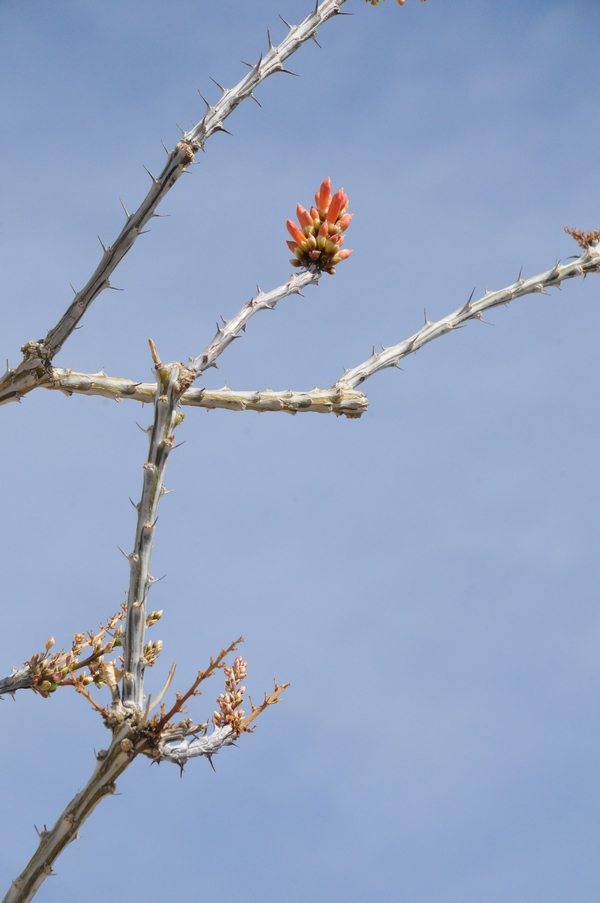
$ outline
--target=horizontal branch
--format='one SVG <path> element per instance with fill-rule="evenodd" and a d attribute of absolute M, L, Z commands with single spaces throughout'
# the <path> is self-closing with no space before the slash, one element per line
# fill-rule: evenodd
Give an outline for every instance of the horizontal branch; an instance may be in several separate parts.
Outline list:
<path fill-rule="evenodd" d="M 160 746 L 160 761 L 169 761 L 181 768 L 191 759 L 200 756 L 204 756 L 211 760 L 213 755 L 217 754 L 224 746 L 232 745 L 238 739 L 238 735 L 229 724 L 214 729 L 210 735 L 189 739 L 185 738 L 176 743 L 165 743 Z"/>
<path fill-rule="evenodd" d="M 9 368 L 0 379 L 0 404 L 15 401 L 39 385 L 52 361 L 94 300 L 102 291 L 111 287 L 110 279 L 116 268 L 155 214 L 157 207 L 175 183 L 193 162 L 197 152 L 203 148 L 208 138 L 216 132 L 224 130 L 223 122 L 244 99 L 254 98 L 253 92 L 262 81 L 278 72 L 287 72 L 282 63 L 307 41 L 316 38 L 318 27 L 339 12 L 344 0 L 325 0 L 298 26 L 290 26 L 287 35 L 278 46 L 274 46 L 268 32 L 269 50 L 237 85 L 230 89 L 222 89 L 222 96 L 214 106 L 207 103 L 206 115 L 189 132 L 183 133 L 182 139 L 171 152 L 167 152 L 167 161 L 160 175 L 156 177 L 149 173 L 151 180 L 150 190 L 136 211 L 130 214 L 126 209 L 126 223 L 111 245 L 106 246 L 101 242 L 103 253 L 97 268 L 83 288 L 75 293 L 75 297 L 59 321 L 47 334 L 45 339 L 26 343 L 21 349 L 24 356 L 17 368 Z"/>
<path fill-rule="evenodd" d="M 558 263 L 550 270 L 525 280 L 520 277 L 514 284 L 495 292 L 488 292 L 480 299 L 476 301 L 468 300 L 462 307 L 438 321 L 430 322 L 425 315 L 425 324 L 416 334 L 396 345 L 385 348 L 379 353 L 374 351 L 368 359 L 354 368 L 345 371 L 343 376 L 333 385 L 335 389 L 354 389 L 375 373 L 390 367 L 398 367 L 401 359 L 414 352 L 429 342 L 463 325 L 470 320 L 482 319 L 482 314 L 489 309 L 502 305 L 506 305 L 512 300 L 532 293 L 546 293 L 549 287 L 559 287 L 563 281 L 592 273 L 600 273 L 600 246 L 590 246 L 574 261 L 563 266 Z"/>
<path fill-rule="evenodd" d="M 234 411 L 245 410 L 260 412 L 286 412 L 292 414 L 310 411 L 318 413 L 332 413 L 353 418 L 360 417 L 368 408 L 368 398 L 361 392 L 350 388 L 321 390 L 317 388 L 308 392 L 288 390 L 276 392 L 271 390 L 261 391 L 238 391 L 225 387 L 218 390 L 199 388 L 188 389 L 181 398 L 180 404 L 208 409 L 221 409 Z M 129 399 L 148 404 L 153 403 L 156 390 L 156 383 L 138 383 L 130 379 L 109 376 L 104 373 L 88 374 L 61 368 L 51 368 L 51 382 L 43 384 L 45 388 L 61 390 L 68 395 L 77 394 L 110 398 L 117 401 Z"/>
<path fill-rule="evenodd" d="M 14 669 L 8 677 L 0 679 L 0 696 L 5 695 L 13 695 L 17 690 L 26 689 L 31 689 L 33 685 L 33 676 L 29 667 L 26 664 L 23 668 Z"/>

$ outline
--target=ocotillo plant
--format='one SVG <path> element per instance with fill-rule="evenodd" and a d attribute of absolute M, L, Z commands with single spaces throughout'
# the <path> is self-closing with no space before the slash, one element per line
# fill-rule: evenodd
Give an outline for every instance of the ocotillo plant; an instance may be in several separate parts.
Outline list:
<path fill-rule="evenodd" d="M 57 857 L 71 844 L 96 806 L 122 792 L 127 806 L 127 783 L 118 779 L 134 760 L 163 764 L 160 778 L 172 762 L 174 775 L 185 774 L 181 784 L 194 779 L 189 774 L 206 760 L 228 775 L 230 747 L 238 740 L 243 749 L 237 758 L 252 752 L 243 735 L 254 728 L 257 716 L 278 700 L 288 683 L 269 688 L 259 703 L 245 702 L 246 656 L 231 639 L 243 631 L 239 628 L 218 641 L 225 646 L 220 652 L 203 637 L 205 609 L 232 605 L 218 585 L 226 580 L 225 568 L 219 568 L 210 585 L 211 554 L 203 551 L 228 486 L 238 492 L 243 481 L 252 480 L 259 464 L 241 445 L 230 474 L 221 481 L 221 495 L 198 507 L 193 525 L 180 531 L 178 523 L 163 523 L 170 502 L 162 501 L 173 470 L 171 452 L 185 438 L 191 419 L 200 415 L 190 407 L 242 412 L 331 413 L 339 417 L 335 425 L 341 430 L 364 423 L 367 404 L 363 383 L 380 370 L 400 367 L 402 360 L 440 336 L 454 332 L 472 320 L 482 321 L 489 311 L 528 295 L 541 296 L 575 278 L 598 272 L 600 266 L 599 231 L 571 228 L 576 256 L 561 263 L 551 255 L 535 276 L 516 270 L 503 289 L 462 295 L 445 308 L 453 312 L 433 316 L 429 301 L 422 326 L 394 336 L 390 342 L 335 365 L 329 389 L 314 389 L 302 385 L 283 391 L 245 385 L 215 389 L 205 384 L 210 370 L 234 355 L 237 347 L 220 357 L 237 338 L 249 345 L 260 340 L 260 324 L 275 310 L 272 320 L 281 319 L 289 302 L 310 305 L 315 294 L 334 297 L 361 267 L 370 266 L 369 256 L 360 250 L 360 213 L 355 211 L 353 186 L 337 171 L 338 149 L 315 132 L 311 141 L 319 167 L 318 180 L 309 181 L 296 164 L 296 193 L 284 203 L 285 211 L 273 226 L 286 270 L 285 277 L 255 291 L 250 299 L 225 311 L 212 341 L 201 343 L 194 328 L 181 330 L 175 355 L 162 350 L 173 342 L 152 327 L 147 329 L 154 382 L 141 382 L 128 371 L 89 372 L 68 359 L 76 328 L 87 325 L 108 296 L 103 290 L 121 288 L 116 272 L 127 252 L 141 253 L 142 238 L 152 220 L 165 212 L 164 202 L 186 191 L 181 184 L 213 137 L 230 129 L 236 110 L 248 100 L 264 101 L 258 90 L 269 76 L 288 75 L 289 58 L 308 42 L 324 40 L 321 27 L 350 9 L 350 2 L 326 0 L 311 10 L 299 26 L 285 24 L 282 40 L 269 31 L 260 58 L 257 53 L 242 80 L 207 97 L 204 116 L 167 148 L 162 170 L 148 166 L 149 190 L 140 203 L 123 202 L 124 223 L 114 238 L 101 236 L 100 258 L 91 276 L 77 288 L 67 309 L 41 340 L 22 342 L 20 360 L 13 354 L 0 385 L 0 400 L 5 403 L 20 401 L 23 419 L 37 402 L 75 404 L 78 397 L 86 397 L 82 404 L 94 405 L 93 398 L 146 402 L 153 406 L 136 415 L 148 437 L 148 450 L 142 469 L 142 484 L 134 498 L 136 524 L 128 545 L 122 545 L 130 579 L 126 596 L 113 599 L 100 610 L 82 603 L 70 640 L 68 625 L 53 611 L 50 626 L 58 641 L 39 628 L 38 646 L 21 650 L 15 647 L 16 667 L 0 684 L 1 692 L 23 698 L 19 690 L 30 689 L 36 704 L 53 706 L 73 688 L 88 702 L 109 733 L 81 787 L 62 808 L 43 817 L 49 821 L 38 825 L 39 843 L 28 865 L 25 854 L 7 879 L 7 901 L 29 900 L 55 868 Z M 367 637 L 363 662 L 334 654 L 306 663 L 306 671 L 317 674 L 321 685 L 310 744 L 318 743 L 314 733 L 339 732 L 344 745 L 360 740 L 367 764 L 377 743 L 361 729 L 361 713 L 348 714 L 352 706 L 344 695 L 352 672 L 380 667 L 382 691 L 388 698 L 387 716 L 379 723 L 384 734 L 396 719 L 397 698 L 403 694 L 395 679 L 399 662 L 378 661 L 379 647 Z M 199 551 L 191 555 L 178 549 L 173 565 L 179 572 L 189 569 L 188 632 L 200 635 L 196 675 L 185 677 L 170 664 L 179 654 L 171 641 L 154 638 L 159 620 L 162 628 L 180 603 L 169 598 L 169 573 L 157 605 L 153 600 L 154 568 L 149 561 L 155 545 L 171 531 L 182 545 L 196 529 L 204 531 Z M 206 273 L 216 249 L 232 247 L 219 268 L 238 266 L 236 232 L 241 245 L 251 245 L 259 255 L 264 233 L 266 210 L 248 206 L 242 196 L 222 201 L 231 207 L 226 229 L 208 229 L 198 241 L 198 279 L 193 285 L 194 300 L 207 316 L 212 303 Z M 283 565 L 268 541 L 258 545 L 251 564 L 242 559 L 244 544 L 235 545 L 224 532 L 221 543 L 231 547 L 227 567 L 240 570 L 249 584 L 262 570 L 285 570 L 285 586 L 326 558 L 328 571 L 340 567 L 328 541 L 305 546 L 303 556 L 290 555 Z M 341 107 L 338 142 L 350 144 L 361 123 L 349 124 L 337 97 L 336 68 L 324 48 L 325 62 L 320 80 L 321 92 L 312 99 L 315 106 Z M 315 530 L 326 480 L 315 493 L 316 465 L 294 471 L 288 502 L 292 511 L 294 492 L 312 500 L 315 509 L 308 530 Z M 32 512 L 31 530 L 40 554 L 47 534 L 53 532 L 53 512 L 44 499 Z M 196 448 L 192 435 L 186 453 L 194 456 L 198 483 L 213 482 L 202 460 L 211 435 L 209 430 Z M 345 496 L 351 498 L 360 479 L 355 465 L 348 468 L 343 458 L 331 459 L 330 470 L 344 471 Z M 379 512 L 373 525 L 363 518 L 350 530 L 355 540 L 365 541 L 371 529 L 377 530 L 384 516 Z M 399 224 L 403 199 L 397 198 L 398 215 L 390 222 L 380 215 L 376 231 L 381 240 Z M 436 266 L 442 237 L 435 233 L 435 222 L 425 240 L 430 246 L 429 265 Z M 393 514 L 388 525 L 395 530 L 405 514 L 402 497 L 390 498 Z M 276 610 L 282 628 L 281 645 L 287 641 L 289 608 L 284 597 Z M 57 756 L 54 745 L 41 751 L 50 786 Z M 222 806 L 235 812 L 239 800 L 229 785 L 220 790 Z M 314 307 L 314 343 L 320 340 L 326 314 Z M 234 816 L 229 842 L 233 868 L 240 831 Z M 206 706 L 207 679 L 220 673 L 224 679 L 212 692 L 214 701 Z M 82 456 L 74 455 L 73 472 L 80 466 L 85 482 L 95 479 Z M 161 317 L 165 328 L 177 294 L 161 302 Z M 167 657 L 168 661 L 161 680 L 146 670 Z M 374 589 L 360 600 L 368 614 L 378 590 Z M 298 674 L 281 673 L 280 664 L 272 668 L 281 680 L 298 680 Z M 307 616 L 315 633 L 320 630 L 319 618 L 313 610 Z M 111 842 L 124 845 L 129 821 Z M 248 655 L 249 680 L 254 682 L 255 655 Z M 411 578 L 399 567 L 397 586 L 402 587 Z M 163 263 L 177 267 L 177 258 L 171 248 Z M 143 776 L 151 789 L 158 767 Z M 298 130 L 309 128 L 302 118 L 290 121 Z M 294 420 L 298 436 L 308 418 Z M 351 11 L 367 15 L 363 4 L 355 3 Z M 84 845 L 94 820 L 81 831 Z M 44 798 L 38 808 L 45 813 L 52 808 Z M 404 266 L 398 247 L 398 281 Z M 64 572 L 68 572 L 69 547 L 65 548 Z M 40 445 L 63 439 L 46 435 Z M 304 353 L 308 361 L 314 353 L 310 344 Z M 446 479 L 453 480 L 466 476 L 453 472 Z M 120 456 L 110 464 L 116 470 L 121 463 Z M 88 596 L 92 588 L 85 586 L 78 591 Z M 349 447 L 357 436 L 346 433 Z M 348 308 L 344 316 L 352 323 L 352 313 Z M 265 459 L 271 455 L 265 438 Z M 204 778 L 214 779 L 207 766 Z M 346 247 L 346 234 L 355 254 Z M 259 357 L 268 357 L 259 344 Z M 122 306 L 126 296 L 115 295 Z M 278 328 L 265 322 L 264 330 Z M 269 661 L 257 667 L 271 669 Z M 431 3 L 424 11 L 433 16 Z M 277 721 L 281 708 L 270 717 Z M 83 528 L 73 522 L 74 533 Z M 116 341 L 115 330 L 107 342 Z M 343 633 L 343 623 L 333 631 Z M 299 296 L 309 288 L 305 301 Z M 376 295 L 368 303 L 377 306 Z M 32 391 L 44 387 L 48 393 Z M 195 699 L 202 690 L 204 700 Z"/>

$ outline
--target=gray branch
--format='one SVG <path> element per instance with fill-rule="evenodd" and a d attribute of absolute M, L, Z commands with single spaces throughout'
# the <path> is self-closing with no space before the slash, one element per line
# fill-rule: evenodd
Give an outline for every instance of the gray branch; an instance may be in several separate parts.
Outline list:
<path fill-rule="evenodd" d="M 227 725 L 223 727 L 215 728 L 210 735 L 191 739 L 185 738 L 175 743 L 163 742 L 160 746 L 160 760 L 172 762 L 182 768 L 190 759 L 200 756 L 204 756 L 211 760 L 213 755 L 217 754 L 222 747 L 235 744 L 236 736 L 231 727 Z"/>
<path fill-rule="evenodd" d="M 321 273 L 305 271 L 291 274 L 289 281 L 266 294 L 260 290 L 257 296 L 246 303 L 237 314 L 228 321 L 223 321 L 222 327 L 217 324 L 217 332 L 211 343 L 201 355 L 190 359 L 188 366 L 196 378 L 209 368 L 216 366 L 216 360 L 229 344 L 238 337 L 241 331 L 245 331 L 247 323 L 252 316 L 262 310 L 273 310 L 280 300 L 293 294 L 302 294 L 301 290 L 309 285 L 317 284 Z"/>
<path fill-rule="evenodd" d="M 18 400 L 45 380 L 51 361 L 60 350 L 94 300 L 104 290 L 112 287 L 110 280 L 117 266 L 155 215 L 157 207 L 174 184 L 193 162 L 197 152 L 203 148 L 208 138 L 216 132 L 224 130 L 223 122 L 243 100 L 254 97 L 253 92 L 261 82 L 273 74 L 287 71 L 282 64 L 308 40 L 315 39 L 319 26 L 338 13 L 345 0 L 324 0 L 299 26 L 291 26 L 281 45 L 273 46 L 269 35 L 269 50 L 237 85 L 230 89 L 222 89 L 222 96 L 214 106 L 207 103 L 206 113 L 202 120 L 189 131 L 168 155 L 166 164 L 158 177 L 149 174 L 152 181 L 149 192 L 135 213 L 126 212 L 126 223 L 112 245 L 106 246 L 101 242 L 103 251 L 101 259 L 96 269 L 84 287 L 76 293 L 72 302 L 57 324 L 48 332 L 44 340 L 29 342 L 22 346 L 23 359 L 16 369 L 9 368 L 0 379 L 0 404 Z"/>
<path fill-rule="evenodd" d="M 130 725 L 124 724 L 115 735 L 108 751 L 98 754 L 96 767 L 85 788 L 77 793 L 60 816 L 52 829 L 39 832 L 40 841 L 36 851 L 26 867 L 18 878 L 14 880 L 2 903 L 29 903 L 46 878 L 53 874 L 53 864 L 68 844 L 77 838 L 79 829 L 102 799 L 116 792 L 115 781 L 123 772 L 138 752 L 130 738 L 132 730 Z"/>
<path fill-rule="evenodd" d="M 130 580 L 126 623 L 123 641 L 124 665 L 122 700 L 124 707 L 138 711 L 142 710 L 144 701 L 143 682 L 145 665 L 144 650 L 144 638 L 146 623 L 146 601 L 149 589 L 154 580 L 150 572 L 150 564 L 159 502 L 165 492 L 164 477 L 168 457 L 173 447 L 173 431 L 184 416 L 175 409 L 181 395 L 191 381 L 191 376 L 183 365 L 175 363 L 161 364 L 152 345 L 156 368 L 157 384 L 154 406 L 154 421 L 149 430 L 150 443 L 147 461 L 144 465 L 142 495 L 137 507 L 138 512 L 134 548 L 128 558 L 130 566 Z"/>
<path fill-rule="evenodd" d="M 373 352 L 367 360 L 355 367 L 345 371 L 343 376 L 334 384 L 334 389 L 355 388 L 376 372 L 391 367 L 398 367 L 401 359 L 414 352 L 429 342 L 464 325 L 469 320 L 481 320 L 483 312 L 500 305 L 506 305 L 515 298 L 534 293 L 546 293 L 549 287 L 559 287 L 563 281 L 590 273 L 600 273 L 600 245 L 596 243 L 588 248 L 575 260 L 568 264 L 562 266 L 557 262 L 553 268 L 543 273 L 525 280 L 520 277 L 515 283 L 499 291 L 486 293 L 481 299 L 473 302 L 470 298 L 462 307 L 436 322 L 430 322 L 425 313 L 425 324 L 416 334 L 396 345 L 385 348 L 380 352 Z"/>
<path fill-rule="evenodd" d="M 221 409 L 233 411 L 282 412 L 293 414 L 305 412 L 330 413 L 355 418 L 360 417 L 368 408 L 368 399 L 363 393 L 353 389 L 315 389 L 307 392 L 287 390 L 283 391 L 240 391 L 224 387 L 218 390 L 191 388 L 185 391 L 180 400 L 181 405 L 200 407 L 208 410 Z M 49 382 L 44 384 L 44 388 L 63 391 L 67 395 L 75 394 L 106 397 L 118 401 L 129 399 L 144 403 L 153 404 L 156 388 L 156 383 L 142 383 L 126 378 L 108 376 L 103 372 L 91 374 L 77 372 L 62 368 L 52 368 Z"/>

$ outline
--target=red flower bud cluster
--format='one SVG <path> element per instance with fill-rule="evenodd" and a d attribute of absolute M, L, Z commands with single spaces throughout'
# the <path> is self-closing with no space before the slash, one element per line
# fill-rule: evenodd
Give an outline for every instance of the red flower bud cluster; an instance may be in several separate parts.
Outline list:
<path fill-rule="evenodd" d="M 301 228 L 291 220 L 287 220 L 286 227 L 294 241 L 287 241 L 287 245 L 294 255 L 290 262 L 294 267 L 304 267 L 311 271 L 321 271 L 331 274 L 335 273 L 335 265 L 351 255 L 353 250 L 342 249 L 344 238 L 343 233 L 348 227 L 354 214 L 347 214 L 348 198 L 342 188 L 331 196 L 331 181 L 328 177 L 321 185 L 315 196 L 315 206 L 308 211 L 299 204 L 297 208 L 297 217 Z"/>

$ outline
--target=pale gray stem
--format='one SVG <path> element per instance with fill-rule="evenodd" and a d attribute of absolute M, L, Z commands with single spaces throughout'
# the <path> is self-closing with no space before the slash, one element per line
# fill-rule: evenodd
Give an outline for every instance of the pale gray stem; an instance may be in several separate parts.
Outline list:
<path fill-rule="evenodd" d="M 416 334 L 396 345 L 385 348 L 380 353 L 374 350 L 368 359 L 354 368 L 345 371 L 343 376 L 335 383 L 333 389 L 355 388 L 376 372 L 391 367 L 398 367 L 401 359 L 414 352 L 429 342 L 463 325 L 470 320 L 482 319 L 483 312 L 500 305 L 506 305 L 515 298 L 534 293 L 546 293 L 548 287 L 559 287 L 561 282 L 576 277 L 600 272 L 600 247 L 596 245 L 590 247 L 574 261 L 565 265 L 556 264 L 552 269 L 525 280 L 520 277 L 515 283 L 499 291 L 486 293 L 482 298 L 476 301 L 468 300 L 462 307 L 438 321 L 429 322 L 425 314 L 425 324 Z"/>
<path fill-rule="evenodd" d="M 180 400 L 180 404 L 208 409 L 243 410 L 262 412 L 286 412 L 292 414 L 304 412 L 330 413 L 355 418 L 360 417 L 368 408 L 368 399 L 363 393 L 353 389 L 315 389 L 307 392 L 287 390 L 283 391 L 239 391 L 225 387 L 218 390 L 191 388 L 185 391 Z M 67 395 L 76 394 L 107 397 L 117 401 L 129 399 L 144 403 L 153 403 L 156 391 L 156 383 L 139 383 L 126 378 L 108 376 L 103 372 L 91 374 L 77 372 L 62 368 L 52 368 L 50 382 L 44 384 L 44 388 L 64 391 Z"/>
<path fill-rule="evenodd" d="M 293 294 L 302 294 L 301 289 L 312 284 L 317 284 L 321 273 L 304 270 L 300 272 L 292 274 L 288 282 L 266 294 L 260 290 L 256 298 L 249 300 L 231 320 L 223 322 L 222 327 L 217 324 L 217 333 L 205 351 L 200 355 L 189 360 L 188 366 L 196 379 L 207 369 L 216 366 L 216 360 L 229 344 L 239 336 L 240 331 L 245 331 L 248 320 L 260 310 L 273 310 L 278 301 Z"/>
<path fill-rule="evenodd" d="M 0 696 L 9 694 L 12 695 L 16 691 L 22 689 L 30 689 L 33 684 L 32 676 L 28 665 L 18 669 L 14 669 L 9 676 L 0 680 Z"/>
<path fill-rule="evenodd" d="M 209 135 L 222 128 L 223 120 L 245 99 L 253 96 L 253 92 L 260 83 L 270 75 L 280 72 L 286 72 L 283 63 L 307 40 L 316 39 L 318 28 L 331 17 L 337 15 L 345 0 L 325 0 L 321 4 L 317 3 L 312 13 L 299 25 L 290 27 L 287 35 L 278 46 L 273 46 L 269 35 L 269 49 L 250 70 L 246 77 L 235 86 L 228 89 L 222 88 L 222 95 L 218 102 L 213 106 L 207 104 L 207 111 L 204 119 L 183 136 L 183 140 L 193 146 L 202 146 Z"/>
<path fill-rule="evenodd" d="M 146 601 L 149 589 L 153 581 L 150 571 L 150 563 L 159 501 L 165 490 L 164 477 L 168 456 L 173 447 L 173 431 L 183 415 L 177 412 L 176 408 L 182 389 L 180 380 L 185 369 L 181 364 L 172 363 L 167 365 L 156 365 L 157 387 L 154 410 L 154 421 L 149 431 L 150 443 L 147 461 L 144 465 L 142 495 L 137 507 L 138 513 L 134 549 L 128 557 L 130 565 L 130 579 L 126 625 L 123 639 L 124 669 L 122 699 L 124 706 L 142 711 L 144 701 L 143 682 L 145 665 L 144 652 L 144 638 L 146 622 Z"/>
<path fill-rule="evenodd" d="M 67 845 L 78 836 L 78 831 L 99 802 L 106 796 L 116 793 L 115 780 L 127 767 L 138 752 L 133 742 L 128 738 L 133 729 L 125 723 L 115 735 L 108 750 L 99 755 L 96 767 L 85 788 L 75 795 L 51 829 L 39 832 L 40 840 L 37 850 L 20 876 L 14 880 L 2 903 L 29 903 L 46 878 L 53 874 L 52 867 L 58 857 Z"/>
<path fill-rule="evenodd" d="M 197 737 L 191 740 L 186 738 L 176 743 L 160 743 L 160 759 L 169 761 L 183 768 L 186 762 L 193 758 L 200 756 L 206 756 L 209 760 L 225 746 L 232 745 L 236 739 L 236 735 L 229 724 L 223 727 L 215 728 L 209 736 Z"/>
<path fill-rule="evenodd" d="M 151 176 L 152 184 L 145 199 L 135 212 L 127 215 L 126 224 L 110 246 L 102 245 L 103 253 L 96 270 L 83 288 L 77 292 L 66 312 L 43 340 L 28 342 L 21 348 L 25 356 L 16 369 L 9 368 L 0 379 L 0 404 L 17 400 L 44 381 L 50 362 L 62 347 L 94 300 L 103 290 L 111 287 L 110 279 L 117 266 L 153 217 L 160 202 L 193 161 L 195 156 L 213 133 L 223 130 L 223 122 L 243 100 L 253 97 L 253 92 L 259 84 L 272 74 L 286 71 L 282 63 L 308 40 L 315 39 L 319 26 L 338 13 L 345 0 L 325 0 L 298 26 L 292 26 L 279 46 L 273 46 L 269 37 L 269 49 L 241 82 L 232 89 L 223 89 L 222 96 L 214 106 L 208 104 L 205 116 L 182 139 L 168 155 L 166 164 L 158 177 Z"/>

